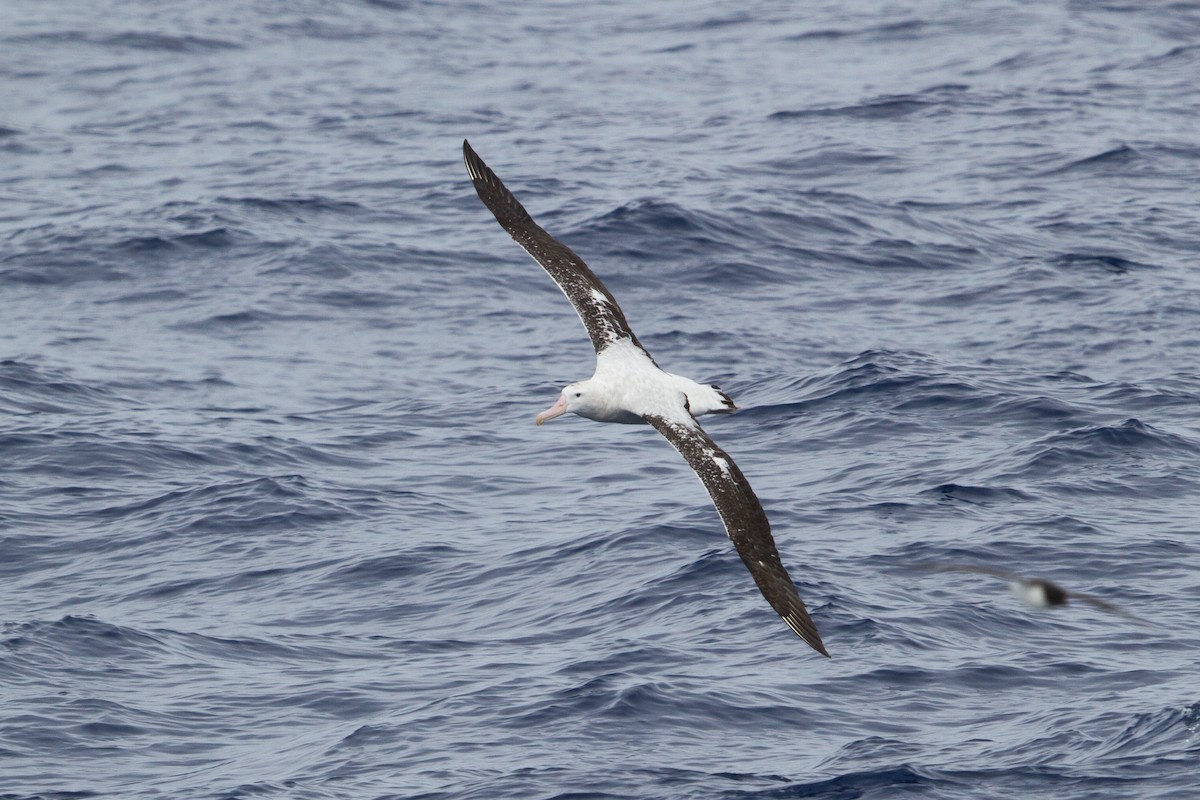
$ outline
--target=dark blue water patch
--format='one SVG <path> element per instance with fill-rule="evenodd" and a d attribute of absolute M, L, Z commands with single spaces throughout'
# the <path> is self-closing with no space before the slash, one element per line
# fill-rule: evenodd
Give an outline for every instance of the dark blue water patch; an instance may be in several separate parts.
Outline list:
<path fill-rule="evenodd" d="M 1188 408 L 1196 403 L 1190 392 L 1153 389 L 1118 383 L 1109 388 L 1083 376 L 1065 382 L 1055 375 L 1035 376 L 1010 375 L 985 366 L 973 368 L 941 363 L 922 354 L 885 351 L 866 351 L 826 372 L 798 377 L 780 376 L 742 390 L 742 397 L 751 396 L 739 414 L 771 425 L 839 410 L 841 423 L 852 426 L 854 435 L 864 435 L 872 425 L 896 425 L 895 435 L 902 435 L 905 423 L 923 420 L 942 428 L 969 430 L 995 429 L 997 425 L 1011 425 L 1037 433 L 1042 438 L 1026 447 L 1041 459 L 1068 446 L 1064 429 L 1077 429 L 1076 437 L 1087 438 L 1086 431 L 1095 427 L 1096 404 L 1124 412 L 1142 407 L 1159 414 L 1166 404 Z M 1192 439 L 1132 420 L 1092 437 L 1109 438 L 1109 446 L 1144 449 L 1150 447 L 1183 453 L 1198 446 Z M 1106 458 L 1113 453 L 1094 445 L 1095 458 Z"/>
<path fill-rule="evenodd" d="M 577 775 L 569 768 L 557 766 L 530 767 L 519 766 L 500 770 L 480 770 L 465 780 L 455 780 L 450 791 L 434 791 L 413 795 L 406 795 L 406 800 L 493 800 L 497 797 L 526 798 L 535 796 L 551 800 L 628 800 L 631 790 L 635 793 L 642 790 L 633 787 L 654 786 L 655 771 L 636 770 L 629 774 L 595 774 Z"/>
<path fill-rule="evenodd" d="M 949 796 L 964 799 L 983 797 L 1025 797 L 1038 792 L 1048 793 L 1052 796 L 1064 796 L 1077 797 L 1083 800 L 1100 800 L 1113 797 L 1136 797 L 1143 782 L 1137 777 L 1125 775 L 1113 776 L 1092 774 L 1096 770 L 1074 765 L 1040 764 L 1034 765 L 1023 763 L 976 770 L 959 769 L 940 770 L 957 788 L 957 792 Z"/>
<path fill-rule="evenodd" d="M 923 745 L 897 738 L 875 735 L 869 735 L 853 740 L 840 747 L 837 752 L 821 764 L 822 771 L 828 771 L 836 768 L 839 763 L 899 763 L 920 754 L 923 749 Z"/>
<path fill-rule="evenodd" d="M 387 657 L 368 648 L 362 648 L 355 642 L 343 640 L 338 642 L 301 636 L 279 637 L 249 637 L 221 636 L 210 633 L 159 629 L 154 632 L 175 657 L 186 663 L 207 664 L 232 663 L 254 665 L 272 665 L 276 668 L 286 664 L 306 666 L 319 670 L 325 665 L 345 659 L 356 661 L 372 661 Z"/>
<path fill-rule="evenodd" d="M 93 512 L 101 517 L 122 518 L 126 519 L 133 518 L 162 507 L 194 502 L 201 507 L 208 506 L 210 502 L 225 503 L 249 496 L 264 498 L 297 499 L 305 496 L 308 483 L 299 475 L 274 478 L 259 478 L 231 483 L 170 491 L 150 498 L 108 506 Z"/>
<path fill-rule="evenodd" d="M 750 576 L 730 544 L 703 553 L 667 574 L 656 577 L 650 570 L 661 570 L 657 565 L 648 561 L 638 562 L 647 568 L 645 580 L 632 587 L 620 596 L 601 604 L 588 612 L 621 617 L 644 616 L 657 616 L 670 607 L 687 615 L 686 608 L 694 607 L 705 611 L 719 605 L 720 587 L 750 585 Z M 712 519 L 711 532 L 720 535 L 718 520 Z"/>
<path fill-rule="evenodd" d="M 1192 455 L 1200 452 L 1200 444 L 1179 434 L 1170 433 L 1132 418 L 1119 423 L 1110 425 L 1091 425 L 1047 436 L 1025 448 L 1027 456 L 1026 471 L 1045 475 L 1054 473 L 1067 466 L 1099 461 L 1110 462 L 1164 453 L 1178 453 Z"/>
<path fill-rule="evenodd" d="M 9 359 L 0 362 L 0 410 L 14 414 L 65 413 L 70 412 L 90 414 L 117 404 L 128 406 L 134 403 L 130 398 L 122 397 L 105 386 L 74 380 L 68 372 L 28 361 Z M 4 437 L 0 442 L 0 450 L 4 447 Z M 14 445 L 20 439 L 9 442 Z"/>
<path fill-rule="evenodd" d="M 29 142 L 27 137 L 22 137 L 22 132 L 14 129 L 3 129 L 9 132 L 5 135 L 0 137 L 0 153 L 5 153 L 13 155 L 33 155 L 39 153 L 40 149 Z M 6 218 L 0 216 L 0 221 L 6 221 Z"/>
<path fill-rule="evenodd" d="M 857 33 L 846 30 L 830 29 L 818 29 L 781 37 L 781 41 L 788 42 L 802 42 L 808 40 L 824 40 L 833 41 L 855 35 Z"/>
<path fill-rule="evenodd" d="M 984 527 L 980 532 L 980 545 L 986 553 L 988 547 L 997 547 L 996 556 L 1016 556 L 1026 562 L 1039 559 L 1040 539 L 1056 544 L 1067 544 L 1071 542 L 1099 542 L 1108 539 L 1111 532 L 1102 520 L 1091 520 L 1081 512 L 1071 513 L 1067 508 L 1049 513 L 1040 513 L 996 521 Z M 1102 558 L 1103 552 L 1098 550 L 1093 553 L 1075 553 L 1072 557 L 1075 566 L 1087 567 L 1093 557 Z"/>
<path fill-rule="evenodd" d="M 758 262 L 750 262 L 743 260 L 731 259 L 710 262 L 696 270 L 689 271 L 688 279 L 706 285 L 730 287 L 733 291 L 749 291 L 758 286 L 769 286 L 777 284 L 780 279 L 779 272 Z"/>
<path fill-rule="evenodd" d="M 162 52 L 174 54 L 216 52 L 239 49 L 239 45 L 229 41 L 188 35 L 180 36 L 167 34 L 136 31 L 131 31 L 108 36 L 102 36 L 81 32 L 54 36 L 56 44 L 69 43 L 84 43 L 117 49 L 132 49 Z"/>
<path fill-rule="evenodd" d="M 1006 419 L 1027 422 L 1032 428 L 1043 429 L 1048 423 L 1061 427 L 1080 423 L 1085 416 L 1084 409 L 1060 399 L 1042 395 L 1027 397 L 1016 396 L 1014 389 L 1013 396 L 1005 397 L 995 401 L 988 409 L 989 421 L 1002 420 Z"/>
<path fill-rule="evenodd" d="M 1035 499 L 1029 493 L 1010 487 L 965 486 L 953 483 L 948 483 L 924 491 L 921 495 L 933 499 L 939 503 L 964 503 L 970 505 L 989 505 L 997 503 L 1022 503 Z"/>
<path fill-rule="evenodd" d="M 167 223 L 188 233 L 201 233 L 211 231 L 223 231 L 229 236 L 239 237 L 244 235 L 243 215 L 227 213 L 214 202 L 176 199 L 167 200 L 147 211 L 147 215 L 159 224 Z M 175 234 L 167 233 L 164 237 L 169 239 Z"/>
<path fill-rule="evenodd" d="M 793 390 L 808 395 L 807 399 L 793 404 L 802 410 L 815 411 L 836 407 L 886 404 L 898 410 L 961 408 L 968 411 L 977 410 L 991 403 L 991 399 L 969 383 L 951 376 L 951 372 L 925 356 L 897 351 L 872 351 L 863 352 L 840 365 L 832 373 L 798 379 Z"/>
<path fill-rule="evenodd" d="M 837 280 L 843 279 L 849 267 L 874 273 L 881 269 L 909 269 L 926 272 L 932 269 L 958 271 L 989 266 L 986 231 L 949 221 L 944 213 L 910 202 L 890 203 L 852 194 L 808 189 L 786 203 L 760 208 L 758 202 L 741 203 L 729 209 L 730 218 L 741 232 L 740 242 L 752 241 L 751 249 L 766 264 L 777 264 L 789 274 L 821 279 L 825 273 Z M 781 172 L 803 182 L 832 168 L 839 174 L 849 174 L 865 162 L 857 155 L 850 156 L 845 163 L 823 151 L 818 158 L 804 156 L 770 160 L 753 168 L 771 181 Z M 867 154 L 868 163 L 877 157 Z M 919 294 L 910 301 L 920 302 Z"/>
<path fill-rule="evenodd" d="M 558 669 L 556 674 L 575 679 L 600 674 L 611 674 L 623 672 L 631 672 L 636 674 L 639 670 L 651 668 L 670 656 L 670 649 L 654 641 L 639 641 L 630 643 L 628 647 L 622 648 L 618 651 L 602 653 L 598 655 L 572 659 Z"/>
<path fill-rule="evenodd" d="M 187 292 L 181 289 L 164 288 L 144 291 L 134 291 L 95 301 L 100 305 L 112 304 L 129 305 L 135 305 L 146 304 L 150 305 L 167 304 L 173 304 L 187 300 L 192 296 Z"/>
<path fill-rule="evenodd" d="M 259 255 L 262 277 L 277 280 L 282 276 L 302 276 L 328 282 L 377 274 L 402 275 L 412 271 L 420 275 L 420 284 L 426 295 L 443 288 L 447 291 L 461 290 L 463 277 L 460 271 L 465 263 L 473 268 L 471 280 L 480 284 L 506 286 L 511 281 L 508 273 L 487 268 L 497 260 L 494 253 L 477 254 L 464 250 L 453 253 L 437 252 L 390 243 L 378 244 L 358 242 L 351 247 L 327 242 L 312 246 L 298 242 L 281 242 L 263 250 Z M 404 284 L 401 288 L 407 289 L 413 284 Z"/>
<path fill-rule="evenodd" d="M 281 322 L 294 323 L 316 323 L 325 321 L 326 317 L 309 313 L 277 313 L 257 308 L 250 308 L 241 310 L 214 314 L 202 319 L 178 323 L 171 326 L 175 330 L 200 333 L 223 337 L 244 335 L 246 331 L 263 330 Z"/>
<path fill-rule="evenodd" d="M 685 25 L 685 30 L 704 31 L 744 25 L 754 22 L 758 16 L 749 12 L 738 12 L 720 16 L 709 16 L 697 21 L 679 21 Z"/>
<path fill-rule="evenodd" d="M 314 14 L 298 19 L 289 20 L 280 18 L 264 22 L 262 28 L 287 40 L 296 38 L 330 42 L 344 42 L 367 41 L 380 35 L 380 31 L 370 22 L 369 18 L 363 18 L 359 24 L 352 24 L 352 17 L 337 15 L 337 19 L 323 19 Z"/>
<path fill-rule="evenodd" d="M 178 248 L 227 248 L 235 243 L 235 233 L 224 227 L 192 233 L 185 233 L 167 237 L 158 235 L 136 236 L 117 241 L 113 245 L 113 250 L 118 253 L 131 256 L 160 255 Z"/>
<path fill-rule="evenodd" d="M 64 286 L 87 281 L 109 282 L 128 280 L 131 274 L 126 270 L 97 260 L 94 253 L 81 251 L 71 252 L 74 248 L 69 247 L 61 248 L 50 246 L 36 251 L 10 252 L 0 256 L 0 284 L 8 284 L 16 286 Z"/>
<path fill-rule="evenodd" d="M 553 692 L 553 701 L 549 703 L 535 703 L 525 708 L 514 708 L 506 721 L 506 726 L 519 729 L 526 728 L 538 728 L 559 720 L 575 718 L 591 718 L 602 713 L 616 702 L 620 685 L 629 678 L 622 673 L 593 675 L 579 684 Z"/>
<path fill-rule="evenodd" d="M 693 43 L 680 43 L 682 44 L 673 45 L 652 50 L 650 52 L 657 54 L 668 54 L 683 53 L 695 49 L 696 45 Z M 719 124 L 714 118 L 709 124 L 714 125 Z"/>
<path fill-rule="evenodd" d="M 775 789 L 725 790 L 714 796 L 731 800 L 742 798 L 768 798 L 772 800 L 800 800 L 807 797 L 816 800 L 883 800 L 890 798 L 921 795 L 946 782 L 933 777 L 933 771 L 919 771 L 907 764 L 871 770 L 858 770 L 831 778 L 813 781 L 795 782 Z"/>
<path fill-rule="evenodd" d="M 983 254 L 975 247 L 957 244 L 939 244 L 895 238 L 873 240 L 864 244 L 859 250 L 862 255 L 851 257 L 849 261 L 863 268 L 904 269 L 917 271 L 942 270 L 958 270 L 979 262 Z"/>
<path fill-rule="evenodd" d="M 310 296 L 313 301 L 321 305 L 333 308 L 352 309 L 393 308 L 402 304 L 403 298 L 396 294 L 387 292 L 344 289 L 340 290 L 315 293 Z"/>
<path fill-rule="evenodd" d="M 158 487 L 170 482 L 168 472 L 139 461 L 140 469 L 129 469 L 136 481 L 123 492 L 98 491 L 76 486 L 48 487 L 36 496 L 37 506 L 3 513 L 19 529 L 53 529 L 65 525 L 77 530 L 88 528 L 112 533 L 80 543 L 81 551 L 118 552 L 195 533 L 210 534 L 213 546 L 221 546 L 233 533 L 251 533 L 260 537 L 275 532 L 321 529 L 401 508 L 413 508 L 426 515 L 445 515 L 443 498 L 420 495 L 393 498 L 387 491 L 348 489 L 322 482 L 314 485 L 297 475 L 209 483 L 188 464 L 176 476 L 198 486 L 164 491 Z M 53 547 L 41 547 L 36 540 L 10 536 L 0 548 L 6 552 L 5 572 L 26 570 L 58 558 Z M 88 476 L 111 474 L 112 466 L 99 466 L 78 470 Z M 68 470 L 58 469 L 51 472 L 59 482 Z M 252 539 L 243 544 L 253 547 Z"/>
<path fill-rule="evenodd" d="M 511 570 L 514 565 L 537 574 L 549 574 L 555 567 L 584 560 L 603 561 L 616 554 L 624 554 L 628 557 L 641 552 L 657 551 L 659 542 L 675 541 L 680 538 L 699 539 L 693 526 L 673 526 L 660 523 L 609 532 L 605 535 L 581 535 L 558 541 L 551 545 L 542 542 L 519 547 L 513 550 L 506 565 L 494 565 L 496 569 Z M 570 569 L 566 578 L 570 579 Z"/>
<path fill-rule="evenodd" d="M 1112 410 L 1138 411 L 1150 414 L 1161 414 L 1170 410 L 1190 411 L 1200 408 L 1200 393 L 1193 389 L 1200 383 L 1191 376 L 1182 375 L 1175 378 L 1144 384 L 1139 384 L 1123 381 L 1116 381 L 1095 384 L 1091 391 L 1092 397 Z"/>
<path fill-rule="evenodd" d="M 236 533 L 251 532 L 257 536 L 277 531 L 303 531 L 344 522 L 358 517 L 363 513 L 352 505 L 327 497 L 313 489 L 301 476 L 284 476 L 279 478 L 258 478 L 247 481 L 232 481 L 191 489 L 170 492 L 133 505 L 110 506 L 99 513 L 129 525 L 134 522 L 162 531 L 169 531 L 172 536 L 194 533 L 211 533 L 224 539 Z"/>
<path fill-rule="evenodd" d="M 503 723 L 505 727 L 518 729 L 537 728 L 567 720 L 586 721 L 590 724 L 624 723 L 658 719 L 657 724 L 670 729 L 701 729 L 718 726 L 731 732 L 753 730 L 770 719 L 772 725 L 784 728 L 803 729 L 812 724 L 812 713 L 802 707 L 746 690 L 724 690 L 714 687 L 704 687 L 697 680 L 685 678 L 657 681 L 644 681 L 624 672 L 598 674 L 580 683 L 553 692 L 549 702 L 515 708 Z"/>
<path fill-rule="evenodd" d="M 396 553 L 368 557 L 349 564 L 342 564 L 323 578 L 333 584 L 368 582 L 378 584 L 434 573 L 442 565 L 463 560 L 465 552 L 451 545 L 434 543 L 424 544 L 417 548 L 408 548 Z"/>
<path fill-rule="evenodd" d="M 762 163 L 761 168 L 775 174 L 782 173 L 806 182 L 813 182 L 832 173 L 849 178 L 857 174 L 898 171 L 902 164 L 895 155 L 865 147 L 854 149 L 844 147 L 828 148 L 816 153 L 769 160 Z M 855 217 L 859 225 L 869 225 L 870 218 L 857 214 L 847 214 L 847 218 Z M 826 190 L 817 194 L 828 194 Z M 804 196 L 811 196 L 811 191 Z"/>
<path fill-rule="evenodd" d="M 927 100 L 915 95 L 898 95 L 889 97 L 882 97 L 864 103 L 847 106 L 773 112 L 768 118 L 774 120 L 785 120 L 827 117 L 839 117 L 853 119 L 878 120 L 895 120 L 937 107 L 938 103 Z"/>
<path fill-rule="evenodd" d="M 1091 727 L 1098 728 L 1120 725 L 1119 729 L 1092 745 L 1092 756 L 1099 758 L 1118 758 L 1125 760 L 1140 756 L 1156 757 L 1163 752 L 1174 750 L 1193 755 L 1200 755 L 1200 737 L 1196 736 L 1200 728 L 1200 702 L 1184 706 L 1168 708 L 1137 714 L 1131 720 L 1124 715 L 1112 713 L 1102 715 Z"/>
<path fill-rule="evenodd" d="M 233 197 L 216 197 L 216 203 L 236 206 L 246 210 L 265 212 L 264 217 L 284 217 L 295 222 L 314 222 L 324 215 L 360 217 L 368 210 L 364 206 L 356 202 L 319 196 L 283 198 Z"/>
<path fill-rule="evenodd" d="M 22 654 L 22 658 L 41 660 L 46 664 L 72 664 L 78 659 L 90 661 L 153 662 L 163 644 L 159 638 L 131 628 L 111 624 L 89 616 L 68 615 L 51 622 L 5 623 L 0 643 L 9 654 Z"/>
<path fill-rule="evenodd" d="M 124 593 L 123 599 L 132 601 L 143 600 L 154 602 L 175 602 L 181 599 L 191 599 L 198 596 L 227 597 L 236 592 L 258 592 L 262 587 L 274 584 L 277 578 L 294 575 L 305 568 L 242 570 L 232 575 L 210 576 L 186 579 L 174 578 L 147 585 L 143 588 Z"/>
<path fill-rule="evenodd" d="M 361 725 L 345 736 L 335 745 L 335 749 L 357 749 L 374 746 L 389 746 L 395 743 L 397 732 L 394 726 L 386 725 Z"/>
<path fill-rule="evenodd" d="M 947 691 L 953 688 L 974 692 L 983 691 L 997 691 L 997 687 L 1010 685 L 1015 681 L 1028 680 L 1026 669 L 1014 664 L 1004 664 L 980 662 L 953 663 L 938 669 L 916 669 L 905 666 L 879 667 L 862 676 L 870 685 L 899 687 L 920 692 L 934 684 L 938 692 Z M 993 633 L 1003 633 L 1002 628 L 996 627 L 995 614 L 986 609 L 964 608 L 956 612 L 965 617 L 976 613 L 980 619 L 987 618 L 981 628 L 990 627 Z M 835 686 L 848 681 L 833 680 Z M 964 626 L 971 624 L 970 619 L 964 619 Z"/>
<path fill-rule="evenodd" d="M 45 791 L 29 794 L 0 793 L 0 800 L 84 800 L 102 796 L 101 793 L 85 790 L 79 791 Z"/>
<path fill-rule="evenodd" d="M 869 225 L 855 215 L 838 215 L 826 212 L 824 208 L 814 210 L 786 210 L 774 205 L 761 206 L 753 196 L 746 198 L 734 195 L 731 199 L 737 203 L 729 208 L 730 217 L 736 220 L 746 239 L 752 241 L 756 252 L 775 248 L 795 256 L 802 256 L 812 253 L 812 242 L 834 237 L 849 237 L 870 229 Z M 829 199 L 821 195 L 820 200 Z"/>
<path fill-rule="evenodd" d="M 1165 66 L 1180 70 L 1180 77 L 1185 79 L 1190 75 L 1186 70 L 1193 67 L 1200 62 L 1200 44 L 1189 43 L 1171 48 L 1165 52 L 1144 58 L 1136 64 L 1132 65 L 1129 69 L 1149 69 L 1158 70 Z"/>
<path fill-rule="evenodd" d="M 842 39 L 862 39 L 872 42 L 895 42 L 908 41 L 920 38 L 930 29 L 932 23 L 916 18 L 880 24 L 841 28 L 822 28 L 782 37 L 781 41 L 792 42 L 801 42 L 809 40 L 825 40 L 834 41 Z"/>
<path fill-rule="evenodd" d="M 62 431 L 6 435 L 0 446 L 11 458 L 10 468 L 24 475 L 42 475 L 60 480 L 73 480 L 144 476 L 149 471 L 195 468 L 218 463 L 220 459 L 193 446 L 164 441 L 149 433 L 126 437 L 115 437 L 109 434 L 84 431 L 60 430 Z"/>
<path fill-rule="evenodd" d="M 609 259 L 634 259 L 643 263 L 677 263 L 682 259 L 699 257 L 712 258 L 721 254 L 737 254 L 741 249 L 739 232 L 724 219 L 668 202 L 653 200 L 643 200 L 626 204 L 606 213 L 592 221 L 585 230 L 573 237 L 593 252 L 603 252 Z"/>
<path fill-rule="evenodd" d="M 1056 168 L 1041 173 L 1042 176 L 1052 176 L 1070 174 L 1094 174 L 1109 177 L 1113 175 L 1128 175 L 1138 165 L 1144 161 L 1143 155 L 1136 149 L 1131 146 L 1123 144 L 1109 150 L 1072 161 Z"/>
<path fill-rule="evenodd" d="M 1134 261 L 1114 255 L 1104 255 L 1092 253 L 1065 253 L 1049 259 L 1049 264 L 1073 271 L 1093 268 L 1118 275 L 1124 275 L 1132 270 L 1153 269 L 1154 265 Z"/>
<path fill-rule="evenodd" d="M 253 236 L 232 228 L 218 227 L 196 231 L 148 232 L 163 225 L 156 221 L 146 221 L 146 233 L 114 228 L 91 230 L 64 229 L 58 226 L 43 226 L 18 232 L 12 237 L 13 243 L 0 258 L 0 282 L 36 286 L 66 286 L 95 281 L 103 282 L 129 280 L 144 273 L 161 274 L 172 265 L 198 258 L 207 258 L 222 251 L 254 243 Z"/>
<path fill-rule="evenodd" d="M 396 419 L 428 410 L 405 400 L 397 410 L 374 407 L 366 414 L 344 413 L 342 409 L 335 409 L 328 412 L 315 412 L 285 415 L 287 419 L 300 423 L 311 429 L 334 432 L 337 428 L 343 429 L 322 442 L 320 453 L 346 460 L 339 462 L 348 465 L 364 465 L 369 462 L 364 456 L 368 451 L 379 450 L 391 451 L 398 447 L 408 446 L 420 439 L 419 434 L 396 423 Z M 394 488 L 388 491 L 403 494 L 404 489 Z M 421 426 L 427 425 L 422 419 Z"/>
<path fill-rule="evenodd" d="M 957 220 L 958 213 L 969 212 L 965 205 L 956 204 L 954 208 L 942 208 L 912 201 L 886 202 L 870 197 L 813 190 L 803 193 L 803 205 L 808 213 L 822 215 L 829 222 L 835 220 L 841 231 L 830 231 L 837 246 L 837 274 L 841 275 L 848 264 L 866 269 L 892 265 L 955 270 L 985 270 L 991 266 L 990 252 L 995 248 L 992 232 Z M 831 239 L 818 225 L 809 230 L 794 229 L 800 237 L 818 241 Z M 855 169 L 853 164 L 839 165 L 839 171 Z M 892 257 L 893 252 L 901 253 L 901 258 Z M 973 288 L 979 281 L 970 281 Z"/>
<path fill-rule="evenodd" d="M 362 0 L 369 6 L 382 9 L 386 11 L 404 12 L 412 9 L 414 4 L 405 0 Z"/>
<path fill-rule="evenodd" d="M 926 513 L 922 506 L 915 503 L 895 501 L 872 502 L 868 501 L 848 508 L 847 513 L 868 513 L 883 521 L 910 524 L 924 519 Z"/>

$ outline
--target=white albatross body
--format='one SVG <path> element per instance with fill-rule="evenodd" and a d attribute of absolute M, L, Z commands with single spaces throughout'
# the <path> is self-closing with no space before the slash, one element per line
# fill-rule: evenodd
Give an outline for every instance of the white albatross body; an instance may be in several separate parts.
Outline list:
<path fill-rule="evenodd" d="M 645 424 L 644 413 L 657 405 L 662 413 L 669 413 L 680 405 L 680 397 L 686 398 L 686 407 L 693 417 L 709 413 L 727 413 L 734 410 L 728 397 L 718 389 L 661 370 L 641 347 L 634 345 L 630 339 L 619 339 L 597 355 L 596 369 L 591 379 L 566 386 L 555 405 L 538 415 L 536 420 L 539 425 L 568 411 L 595 421 L 631 424 Z M 644 409 L 640 414 L 631 409 Z"/>
<path fill-rule="evenodd" d="M 766 600 L 796 634 L 822 655 L 828 656 L 816 627 L 778 554 L 764 510 L 736 463 L 702 430 L 695 417 L 710 413 L 727 413 L 737 410 L 733 400 L 720 389 L 663 371 L 637 340 L 614 297 L 580 257 L 541 228 L 464 139 L 464 161 L 479 196 L 503 228 L 546 270 L 571 302 L 583 322 L 597 354 L 596 368 L 592 378 L 565 386 L 555 404 L 537 416 L 537 425 L 569 412 L 600 422 L 649 424 L 661 433 L 683 456 L 705 486 L 737 550 Z"/>

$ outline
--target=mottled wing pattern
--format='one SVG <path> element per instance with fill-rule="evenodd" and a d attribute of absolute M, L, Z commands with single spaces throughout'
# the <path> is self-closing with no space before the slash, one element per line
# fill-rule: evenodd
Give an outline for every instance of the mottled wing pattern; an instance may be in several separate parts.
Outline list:
<path fill-rule="evenodd" d="M 778 554 L 767 517 L 757 497 L 741 471 L 727 453 L 715 444 L 693 419 L 683 422 L 648 413 L 644 418 L 664 436 L 683 456 L 707 489 L 732 541 L 763 595 L 793 631 L 822 655 L 829 655 L 813 622 Z"/>
<path fill-rule="evenodd" d="M 465 165 L 480 198 L 501 225 L 552 277 L 570 301 L 582 320 L 597 354 L 617 339 L 628 338 L 641 347 L 614 297 L 580 257 L 534 222 L 530 215 L 503 183 L 464 140 L 463 147 Z"/>

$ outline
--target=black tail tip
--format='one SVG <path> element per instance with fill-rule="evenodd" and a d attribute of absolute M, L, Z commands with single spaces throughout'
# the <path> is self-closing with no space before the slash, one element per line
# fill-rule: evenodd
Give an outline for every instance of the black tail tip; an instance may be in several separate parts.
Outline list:
<path fill-rule="evenodd" d="M 726 407 L 720 411 L 722 413 L 732 413 L 738 411 L 739 408 L 731 397 L 718 386 L 714 385 L 710 385 L 713 390 L 717 392 L 721 399 L 721 403 Z"/>

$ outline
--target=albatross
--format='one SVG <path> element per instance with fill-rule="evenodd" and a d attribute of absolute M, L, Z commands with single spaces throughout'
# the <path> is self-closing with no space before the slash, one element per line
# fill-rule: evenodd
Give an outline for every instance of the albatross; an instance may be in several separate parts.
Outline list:
<path fill-rule="evenodd" d="M 734 460 L 709 437 L 695 419 L 704 414 L 734 412 L 737 408 L 733 400 L 716 386 L 706 385 L 662 370 L 639 342 L 613 295 L 580 257 L 538 225 L 504 184 L 464 140 L 464 162 L 478 195 L 503 228 L 544 268 L 570 301 L 582 321 L 597 355 L 593 377 L 565 386 L 555 403 L 535 417 L 538 425 L 569 412 L 599 422 L 649 424 L 665 437 L 689 464 L 707 490 L 736 549 L 766 600 L 796 634 L 823 656 L 829 656 L 814 623 L 779 556 L 763 506 Z"/>
<path fill-rule="evenodd" d="M 1009 588 L 1012 593 L 1032 607 L 1046 609 L 1064 606 L 1073 600 L 1089 604 L 1096 608 L 1136 621 L 1145 622 L 1141 618 L 1119 607 L 1096 596 L 1073 590 L 1069 592 L 1059 585 L 1048 580 L 1036 578 L 1025 578 L 1003 570 L 987 567 L 965 564 L 935 564 L 921 566 L 925 571 L 936 572 L 963 572 L 987 575 L 1003 579 L 1009 582 Z"/>

